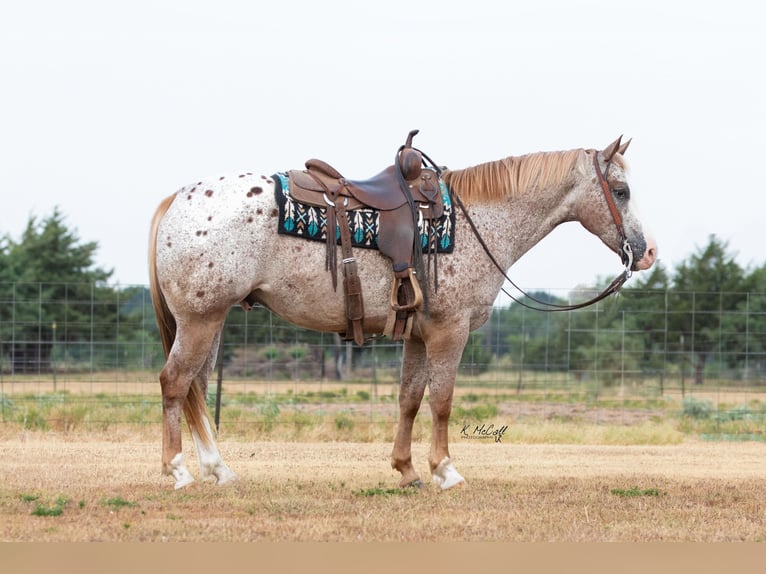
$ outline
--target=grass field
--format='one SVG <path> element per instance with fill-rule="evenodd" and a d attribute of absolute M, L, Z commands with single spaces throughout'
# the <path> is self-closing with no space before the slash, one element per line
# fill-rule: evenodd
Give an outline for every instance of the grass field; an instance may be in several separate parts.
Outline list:
<path fill-rule="evenodd" d="M 457 465 L 468 481 L 464 487 L 442 493 L 430 484 L 420 491 L 398 489 L 388 462 L 390 443 L 325 442 L 321 443 L 220 441 L 223 456 L 240 477 L 237 483 L 225 488 L 202 482 L 177 492 L 159 470 L 159 440 L 125 434 L 106 440 L 85 436 L 26 433 L 18 436 L 5 436 L 0 444 L 0 538 L 4 541 L 563 541 L 763 541 L 766 537 L 766 503 L 762 494 L 766 469 L 766 446 L 757 442 L 727 443 L 693 442 L 660 446 L 614 446 L 456 442 L 451 450 Z M 421 442 L 414 445 L 414 460 L 425 478 L 428 445 Z M 191 470 L 196 471 L 195 455 L 187 450 Z"/>
<path fill-rule="evenodd" d="M 669 390 L 661 396 L 643 389 L 608 388 L 594 394 L 585 386 L 574 385 L 525 390 L 522 394 L 507 386 L 486 387 L 482 382 L 461 381 L 456 389 L 452 417 L 454 433 L 463 424 L 490 424 L 509 426 L 506 441 L 519 443 L 676 444 L 686 437 L 741 440 L 766 440 L 766 392 L 734 386 L 700 389 L 685 395 Z M 261 440 L 386 442 L 392 440 L 398 411 L 395 383 L 372 385 L 368 383 L 312 381 L 235 381 L 224 384 L 220 415 L 220 428 L 232 438 L 257 441 Z M 157 435 L 161 417 L 159 384 L 144 381 L 139 375 L 132 382 L 103 372 L 89 381 L 60 381 L 55 392 L 50 382 L 19 380 L 4 382 L 0 399 L 0 432 L 14 429 L 63 433 L 81 432 L 110 433 L 126 426 Z M 415 429 L 415 440 L 427 439 L 431 431 L 427 393 Z M 212 387 L 207 398 L 213 414 L 215 398 Z"/>
<path fill-rule="evenodd" d="M 222 488 L 200 482 L 176 493 L 171 478 L 160 476 L 161 414 L 156 383 L 111 380 L 108 374 L 83 382 L 57 380 L 57 389 L 32 381 L 3 382 L 0 438 L 0 541 L 403 541 L 420 542 L 443 541 L 766 541 L 766 504 L 762 493 L 766 471 L 766 395 L 733 387 L 696 392 L 691 396 L 626 393 L 617 388 L 594 396 L 585 389 L 551 388 L 517 394 L 510 388 L 464 384 L 457 389 L 450 429 L 452 456 L 468 483 L 462 488 L 442 493 L 430 484 L 420 491 L 396 489 L 398 477 L 389 464 L 397 413 L 394 384 L 272 382 L 225 385 L 219 440 L 224 458 L 240 477 L 236 484 Z M 431 433 L 427 399 L 415 424 L 413 459 L 423 479 L 428 479 L 427 455 Z M 461 431 L 464 424 L 508 426 L 500 441 L 466 440 Z M 185 436 L 185 451 L 192 473 L 198 472 L 191 441 Z"/>

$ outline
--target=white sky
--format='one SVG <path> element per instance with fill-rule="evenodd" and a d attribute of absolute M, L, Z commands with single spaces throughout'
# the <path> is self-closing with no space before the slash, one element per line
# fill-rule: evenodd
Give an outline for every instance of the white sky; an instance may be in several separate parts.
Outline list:
<path fill-rule="evenodd" d="M 115 283 L 146 284 L 147 225 L 161 198 L 202 177 L 246 170 L 268 173 L 301 166 L 307 157 L 321 157 L 355 179 L 370 176 L 389 164 L 410 128 L 422 130 L 414 142 L 437 162 L 455 168 L 534 151 L 604 146 L 621 134 L 634 139 L 628 154 L 632 192 L 658 241 L 661 260 L 672 269 L 715 234 L 727 241 L 743 267 L 764 264 L 763 136 L 766 120 L 764 4 L 747 0 L 677 2 L 580 0 L 428 1 L 159 1 L 28 0 L 1 3 L 0 18 L 0 233 L 18 239 L 30 216 L 47 217 L 57 204 L 82 241 L 98 241 L 97 265 L 114 271 Z M 511 277 L 526 288 L 566 289 L 620 272 L 620 259 L 576 223 L 562 226 L 513 266 Z"/>

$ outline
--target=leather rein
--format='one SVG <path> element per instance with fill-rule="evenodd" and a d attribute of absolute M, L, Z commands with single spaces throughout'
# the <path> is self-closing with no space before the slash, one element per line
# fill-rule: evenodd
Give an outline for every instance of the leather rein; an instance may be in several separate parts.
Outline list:
<path fill-rule="evenodd" d="M 617 293 L 632 273 L 633 256 L 632 249 L 627 239 L 619 212 L 616 207 L 606 175 L 611 165 L 611 157 L 607 163 L 605 171 L 601 171 L 598 161 L 598 151 L 593 152 L 593 164 L 611 214 L 621 240 L 621 258 L 625 268 L 621 274 L 617 277 L 600 293 L 591 299 L 580 303 L 564 305 L 543 301 L 527 293 L 517 285 L 507 274 L 494 257 L 483 239 L 459 196 L 454 190 L 450 190 L 450 194 L 455 200 L 469 224 L 473 232 L 486 254 L 505 279 L 526 298 L 543 307 L 528 304 L 513 296 L 504 287 L 500 288 L 510 299 L 524 307 L 534 310 L 547 312 L 576 310 L 596 303 L 613 294 Z"/>

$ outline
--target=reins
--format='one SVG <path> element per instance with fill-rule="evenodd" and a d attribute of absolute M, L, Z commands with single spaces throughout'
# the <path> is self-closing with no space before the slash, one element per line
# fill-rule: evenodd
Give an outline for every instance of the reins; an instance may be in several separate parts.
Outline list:
<path fill-rule="evenodd" d="M 600 301 L 612 294 L 616 294 L 631 275 L 631 269 L 633 261 L 632 250 L 625 234 L 621 218 L 611 195 L 611 190 L 605 176 L 598 164 L 598 153 L 594 151 L 594 166 L 608 206 L 621 239 L 621 257 L 625 267 L 624 271 L 609 284 L 603 291 L 593 298 L 583 302 L 569 305 L 561 305 L 541 300 L 527 293 L 514 282 L 500 265 L 490 251 L 487 245 L 469 214 L 467 209 L 456 191 L 452 189 L 449 190 L 450 194 L 460 208 L 479 243 L 493 264 L 511 285 L 528 299 L 545 307 L 540 307 L 526 303 L 509 293 L 505 288 L 501 286 L 501 291 L 514 301 L 522 306 L 533 310 L 549 312 L 560 311 L 569 311 L 587 307 Z M 609 160 L 605 172 L 607 173 L 612 160 Z"/>

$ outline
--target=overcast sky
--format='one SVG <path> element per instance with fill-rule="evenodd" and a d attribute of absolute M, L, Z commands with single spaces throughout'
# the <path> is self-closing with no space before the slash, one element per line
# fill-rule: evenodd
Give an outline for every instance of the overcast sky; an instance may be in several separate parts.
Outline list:
<path fill-rule="evenodd" d="M 736 0 L 683 2 L 578 0 L 432 1 L 142 1 L 25 0 L 0 6 L 0 234 L 18 239 L 30 216 L 48 217 L 58 205 L 82 241 L 98 241 L 97 265 L 114 271 L 114 282 L 145 285 L 148 224 L 158 201 L 184 185 L 204 177 L 246 170 L 268 173 L 301 166 L 307 157 L 321 157 L 356 179 L 370 176 L 389 163 L 410 128 L 422 130 L 414 142 L 440 164 L 456 168 L 529 152 L 605 146 L 620 134 L 634 138 L 627 156 L 631 168 L 630 183 L 644 221 L 654 230 L 662 262 L 671 269 L 715 234 L 727 242 L 743 267 L 764 264 L 764 168 L 766 20 L 762 3 Z M 578 224 L 566 224 L 555 231 L 514 266 L 510 274 L 518 284 L 531 288 L 566 289 L 619 273 L 619 259 Z"/>

